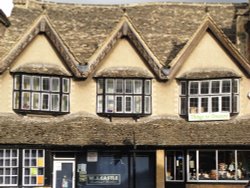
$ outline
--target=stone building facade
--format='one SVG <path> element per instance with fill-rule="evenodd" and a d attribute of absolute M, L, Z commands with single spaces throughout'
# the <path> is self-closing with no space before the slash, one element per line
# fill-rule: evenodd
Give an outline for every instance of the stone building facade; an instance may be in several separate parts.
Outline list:
<path fill-rule="evenodd" d="M 250 180 L 250 86 L 249 41 L 249 7 L 248 3 L 232 4 L 161 3 L 138 4 L 117 6 L 106 5 L 102 6 L 52 3 L 35 0 L 15 0 L 12 15 L 8 18 L 0 11 L 0 187 L 42 187 L 65 188 L 218 188 L 241 188 Z"/>

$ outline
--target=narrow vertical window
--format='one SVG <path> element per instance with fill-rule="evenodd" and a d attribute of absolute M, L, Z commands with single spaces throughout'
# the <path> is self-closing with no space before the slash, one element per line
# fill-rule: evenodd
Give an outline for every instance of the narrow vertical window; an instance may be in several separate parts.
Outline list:
<path fill-rule="evenodd" d="M 42 77 L 42 91 L 49 91 L 50 89 L 50 82 L 49 77 Z"/>

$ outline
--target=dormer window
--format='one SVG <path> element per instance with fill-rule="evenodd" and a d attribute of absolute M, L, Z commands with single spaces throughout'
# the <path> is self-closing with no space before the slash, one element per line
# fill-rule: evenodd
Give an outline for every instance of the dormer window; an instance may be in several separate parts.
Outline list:
<path fill-rule="evenodd" d="M 135 78 L 137 79 L 127 78 L 97 78 L 97 114 L 116 115 L 129 116 L 134 115 L 138 115 L 138 116 L 151 114 L 151 79 L 143 79 Z"/>
<path fill-rule="evenodd" d="M 16 73 L 14 76 L 13 105 L 13 109 L 18 112 L 29 113 L 37 112 L 48 113 L 69 113 L 69 104 L 70 82 L 69 78 L 60 76 L 35 75 L 30 74 L 26 74 Z"/>
<path fill-rule="evenodd" d="M 188 115 L 189 122 L 190 121 L 217 120 L 224 120 L 230 118 L 230 114 L 239 112 L 239 79 L 221 79 L 199 80 L 186 80 L 180 81 L 180 115 Z"/>

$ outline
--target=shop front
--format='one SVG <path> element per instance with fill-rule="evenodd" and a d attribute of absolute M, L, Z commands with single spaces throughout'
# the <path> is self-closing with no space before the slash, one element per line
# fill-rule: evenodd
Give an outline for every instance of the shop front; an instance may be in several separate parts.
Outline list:
<path fill-rule="evenodd" d="M 155 187 L 155 152 L 147 152 L 143 151 L 134 153 L 130 151 L 126 152 L 114 151 L 90 151 L 86 152 L 74 152 L 71 154 L 61 152 L 59 153 L 55 153 L 53 157 L 53 188 L 107 188 L 111 186 L 115 188 L 151 188 Z"/>
<path fill-rule="evenodd" d="M 227 187 L 234 188 L 242 187 L 244 185 L 249 181 L 250 175 L 250 151 L 243 149 L 189 149 L 185 150 L 165 150 L 165 166 L 166 182 L 165 187 L 168 188 L 206 188 L 210 187 L 225 188 Z"/>

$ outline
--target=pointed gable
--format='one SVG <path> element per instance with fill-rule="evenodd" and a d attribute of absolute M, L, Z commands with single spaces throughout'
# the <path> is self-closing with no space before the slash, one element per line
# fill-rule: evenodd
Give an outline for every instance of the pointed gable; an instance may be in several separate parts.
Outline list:
<path fill-rule="evenodd" d="M 71 53 L 70 52 L 65 45 L 56 31 L 53 27 L 49 20 L 49 18 L 45 15 L 41 15 L 26 32 L 15 45 L 7 54 L 7 55 L 3 57 L 0 63 L 1 64 L 0 71 L 1 73 L 5 71 L 22 52 L 38 35 L 39 34 L 44 34 L 56 50 L 59 55 L 62 59 L 66 68 L 75 76 L 77 77 L 81 77 L 81 75 L 77 68 L 77 64 L 78 64 Z"/>
<path fill-rule="evenodd" d="M 165 78 L 161 73 L 161 67 L 162 67 L 158 59 L 157 59 L 139 34 L 134 27 L 130 19 L 129 19 L 126 14 L 121 20 L 120 22 L 114 30 L 99 49 L 92 56 L 89 61 L 89 67 L 88 71 L 86 71 L 84 76 L 87 77 L 90 73 L 94 72 L 96 68 L 99 64 L 106 56 L 120 39 L 125 38 L 129 39 L 128 40 L 136 50 L 138 54 L 142 57 L 145 63 L 149 68 L 154 75 L 159 79 L 165 79 Z"/>
<path fill-rule="evenodd" d="M 210 16 L 207 16 L 201 25 L 193 36 L 185 46 L 179 53 L 175 59 L 169 64 L 171 68 L 168 77 L 168 79 L 172 79 L 181 68 L 185 62 L 190 56 L 192 53 L 198 46 L 204 38 L 204 37 L 211 38 L 212 37 L 224 52 L 232 59 L 241 70 L 249 75 L 250 73 L 250 67 L 247 60 L 243 57 L 233 44 L 223 32 L 222 30 L 218 28 L 216 24 Z M 207 54 L 212 57 L 214 55 L 212 54 Z"/>

